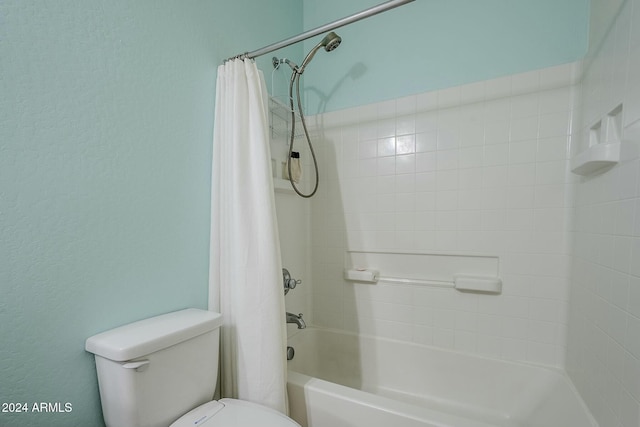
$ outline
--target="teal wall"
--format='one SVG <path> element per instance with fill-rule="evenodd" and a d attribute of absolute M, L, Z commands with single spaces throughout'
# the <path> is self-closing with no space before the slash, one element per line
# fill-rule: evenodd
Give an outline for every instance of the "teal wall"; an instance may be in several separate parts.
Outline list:
<path fill-rule="evenodd" d="M 226 57 L 300 32 L 302 11 L 298 0 L 240 1 L 204 0 L 1 0 L 0 13 L 0 402 L 71 402 L 72 413 L 36 413 L 11 415 L 0 412 L 0 426 L 101 426 L 102 420 L 93 357 L 84 351 L 84 340 L 93 334 L 141 318 L 188 307 L 206 307 L 207 295 L 211 147 L 216 67 Z"/>
<path fill-rule="evenodd" d="M 579 59 L 586 53 L 588 41 L 589 0 L 417 0 L 411 3 L 335 31 L 343 37 L 342 46 L 330 53 L 320 52 L 305 72 L 305 95 L 309 113 L 336 110 L 428 91 L 571 62 Z M 304 28 L 310 29 L 384 2 L 380 0 L 303 0 Z M 305 42 L 305 50 L 311 49 L 322 37 Z"/>

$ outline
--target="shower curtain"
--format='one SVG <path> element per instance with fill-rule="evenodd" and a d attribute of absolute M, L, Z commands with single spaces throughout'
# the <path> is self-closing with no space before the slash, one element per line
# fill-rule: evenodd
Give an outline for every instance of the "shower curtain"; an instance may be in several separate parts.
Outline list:
<path fill-rule="evenodd" d="M 222 397 L 232 397 L 259 403 L 287 413 L 286 386 L 286 328 L 279 239 L 276 219 L 269 144 L 266 85 L 262 74 L 252 60 L 234 59 L 219 66 L 216 88 L 216 104 L 213 146 L 209 300 L 209 310 L 222 312 L 223 324 L 221 329 L 220 376 Z"/>

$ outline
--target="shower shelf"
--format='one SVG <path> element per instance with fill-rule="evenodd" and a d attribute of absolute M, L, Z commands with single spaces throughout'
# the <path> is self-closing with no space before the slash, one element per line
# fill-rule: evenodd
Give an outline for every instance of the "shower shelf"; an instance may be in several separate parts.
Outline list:
<path fill-rule="evenodd" d="M 613 166 L 619 162 L 621 142 L 614 142 L 616 143 L 599 144 L 591 147 L 575 156 L 571 162 L 571 169 L 573 173 L 584 176 L 594 174 L 606 168 Z"/>
<path fill-rule="evenodd" d="M 291 110 L 284 102 L 279 99 L 274 97 L 269 97 L 270 123 L 270 128 L 273 138 L 284 138 L 288 139 L 290 134 L 291 118 Z M 304 136 L 302 125 L 299 114 L 295 111 L 296 125 L 296 129 L 295 136 L 296 138 Z"/>
<path fill-rule="evenodd" d="M 273 178 L 273 181 L 274 191 L 280 193 L 291 194 L 295 194 L 295 192 L 292 187 L 290 182 L 288 180 L 277 178 Z"/>
<path fill-rule="evenodd" d="M 623 136 L 622 121 L 623 105 L 620 104 L 590 127 L 587 133 L 586 138 L 587 148 L 576 155 L 571 161 L 571 171 L 575 174 L 583 176 L 587 176 L 599 173 L 617 164 L 620 160 L 621 141 Z"/>

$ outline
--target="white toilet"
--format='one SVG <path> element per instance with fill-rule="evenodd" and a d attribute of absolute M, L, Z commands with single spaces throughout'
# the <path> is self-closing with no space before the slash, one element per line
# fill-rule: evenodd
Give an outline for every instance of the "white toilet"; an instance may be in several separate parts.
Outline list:
<path fill-rule="evenodd" d="M 279 412 L 266 407 L 245 401 L 230 399 L 212 401 L 218 373 L 219 330 L 221 323 L 221 314 L 197 309 L 187 309 L 139 321 L 87 338 L 85 349 L 95 355 L 103 415 L 107 427 L 266 427 L 300 427 L 297 423 Z"/>

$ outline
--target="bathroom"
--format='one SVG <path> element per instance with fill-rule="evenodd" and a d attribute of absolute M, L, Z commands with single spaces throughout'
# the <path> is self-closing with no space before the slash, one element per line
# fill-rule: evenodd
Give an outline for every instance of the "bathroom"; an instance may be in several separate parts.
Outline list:
<path fill-rule="evenodd" d="M 276 192 L 283 263 L 302 283 L 286 296 L 287 311 L 304 314 L 307 325 L 390 337 L 480 356 L 565 368 L 600 427 L 638 427 L 640 414 L 640 239 L 637 143 L 623 146 L 620 163 L 595 177 L 572 175 L 570 161 L 579 151 L 587 129 L 622 103 L 625 134 L 632 138 L 640 113 L 640 3 L 636 0 L 495 2 L 420 0 L 337 31 L 344 40 L 336 52 L 320 52 L 305 74 L 305 105 L 317 139 L 321 178 L 318 194 L 308 201 Z M 85 339 L 95 333 L 139 319 L 189 307 L 206 309 L 208 289 L 211 163 L 216 67 L 231 55 L 260 47 L 380 3 L 370 0 L 353 2 L 298 0 L 211 2 L 43 2 L 9 0 L 0 3 L 0 176 L 0 249 L 3 261 L 0 271 L 0 403 L 48 403 L 71 411 L 0 415 L 0 426 L 103 425 L 93 359 L 84 350 Z M 386 292 L 389 287 L 343 283 L 346 249 L 390 253 L 482 253 L 500 257 L 501 295 L 462 295 L 464 302 L 448 298 L 441 289 L 413 289 L 409 296 Z M 378 157 L 379 140 L 406 136 L 405 150 Z M 300 58 L 319 40 L 313 39 L 276 52 L 279 57 Z M 256 59 L 268 83 L 283 77 L 267 56 Z M 486 123 L 472 117 L 479 106 L 492 116 Z M 434 113 L 453 113 L 449 121 L 432 123 Z M 433 133 L 449 137 L 441 154 Z M 504 132 L 516 124 L 521 135 L 516 141 Z M 466 145 L 481 128 L 485 139 Z M 406 316 L 402 310 L 409 306 L 421 316 Z M 494 135 L 495 144 L 486 144 L 487 131 Z"/>

